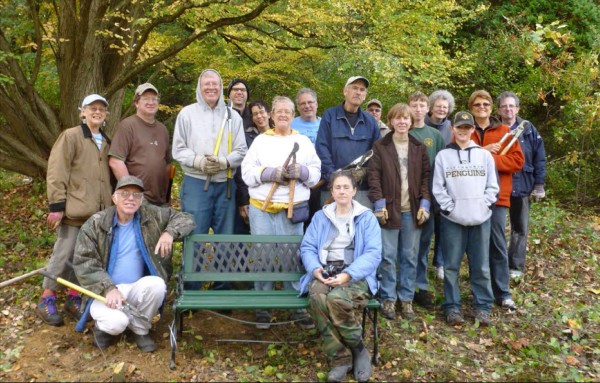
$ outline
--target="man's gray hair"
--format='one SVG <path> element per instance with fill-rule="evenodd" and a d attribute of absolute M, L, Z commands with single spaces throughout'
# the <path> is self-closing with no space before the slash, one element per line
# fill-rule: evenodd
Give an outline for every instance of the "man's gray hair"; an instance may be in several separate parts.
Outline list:
<path fill-rule="evenodd" d="M 317 96 L 316 92 L 309 88 L 304 87 L 304 88 L 299 89 L 295 97 L 295 101 L 297 105 L 298 104 L 300 96 L 301 96 L 304 94 L 309 94 L 313 97 L 316 102 L 317 100 Z"/>
<path fill-rule="evenodd" d="M 500 93 L 497 98 L 497 103 L 498 107 L 500 106 L 501 102 L 507 98 L 512 98 L 515 100 L 515 104 L 518 108 L 520 105 L 520 100 L 518 96 L 513 92 L 509 91 L 505 91 L 501 93 Z"/>
<path fill-rule="evenodd" d="M 445 90 L 437 90 L 432 93 L 429 97 L 429 106 L 430 110 L 432 110 L 436 101 L 441 99 L 442 100 L 446 100 L 448 103 L 448 117 L 452 113 L 455 107 L 455 100 L 453 96 L 449 91 Z"/>

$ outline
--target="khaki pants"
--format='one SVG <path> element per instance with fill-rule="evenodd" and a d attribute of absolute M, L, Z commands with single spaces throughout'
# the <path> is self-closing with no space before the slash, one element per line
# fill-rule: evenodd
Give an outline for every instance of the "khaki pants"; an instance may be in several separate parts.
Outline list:
<path fill-rule="evenodd" d="M 138 309 L 140 313 L 149 320 L 146 320 L 128 315 L 121 310 L 108 308 L 103 302 L 94 300 L 90 308 L 90 313 L 92 317 L 96 322 L 98 329 L 112 335 L 118 335 L 124 332 L 126 328 L 139 335 L 147 335 L 151 327 L 151 320 L 156 314 L 164 299 L 166 291 L 166 285 L 162 278 L 155 276 L 146 276 L 131 284 L 119 284 L 117 287 L 128 303 L 132 306 Z"/>

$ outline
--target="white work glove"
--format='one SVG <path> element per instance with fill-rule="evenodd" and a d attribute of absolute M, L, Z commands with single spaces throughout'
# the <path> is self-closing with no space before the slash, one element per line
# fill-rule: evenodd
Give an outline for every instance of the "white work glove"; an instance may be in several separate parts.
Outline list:
<path fill-rule="evenodd" d="M 206 169 L 207 174 L 216 174 L 219 172 L 228 168 L 228 163 L 226 158 L 224 157 L 218 157 L 210 155 L 205 157 L 207 160 Z"/>
<path fill-rule="evenodd" d="M 196 156 L 193 163 L 193 167 L 198 170 L 208 175 L 213 175 L 217 173 L 218 173 L 218 169 L 215 171 L 208 167 L 208 164 L 211 163 L 208 159 L 208 156 Z"/>
<path fill-rule="evenodd" d="M 544 185 L 542 184 L 537 184 L 533 186 L 535 187 L 530 195 L 530 196 L 533 200 L 537 202 L 544 198 L 545 198 L 545 194 Z"/>

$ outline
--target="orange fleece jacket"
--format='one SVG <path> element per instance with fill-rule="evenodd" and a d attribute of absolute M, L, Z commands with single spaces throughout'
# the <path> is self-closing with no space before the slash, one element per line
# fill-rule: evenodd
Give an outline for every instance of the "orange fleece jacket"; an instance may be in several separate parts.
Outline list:
<path fill-rule="evenodd" d="M 517 140 L 512 146 L 508 152 L 504 155 L 496 154 L 492 154 L 498 173 L 498 181 L 500 188 L 498 199 L 496 206 L 510 207 L 510 197 L 512 190 L 512 174 L 521 170 L 524 164 L 524 156 Z M 499 142 L 506 133 L 510 132 L 510 128 L 492 117 L 490 117 L 491 125 L 484 130 L 477 126 L 471 137 L 474 142 L 483 147 L 490 144 Z M 511 137 L 503 143 L 500 151 L 502 151 L 510 141 Z"/>

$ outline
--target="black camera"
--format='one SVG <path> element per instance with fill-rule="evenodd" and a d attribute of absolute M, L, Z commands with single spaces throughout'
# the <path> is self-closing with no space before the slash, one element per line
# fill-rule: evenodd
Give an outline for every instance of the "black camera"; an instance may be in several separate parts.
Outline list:
<path fill-rule="evenodd" d="M 326 279 L 334 277 L 338 274 L 343 270 L 343 266 L 339 266 L 330 263 L 330 264 L 325 265 L 325 266 L 322 271 L 322 276 L 325 280 Z"/>

